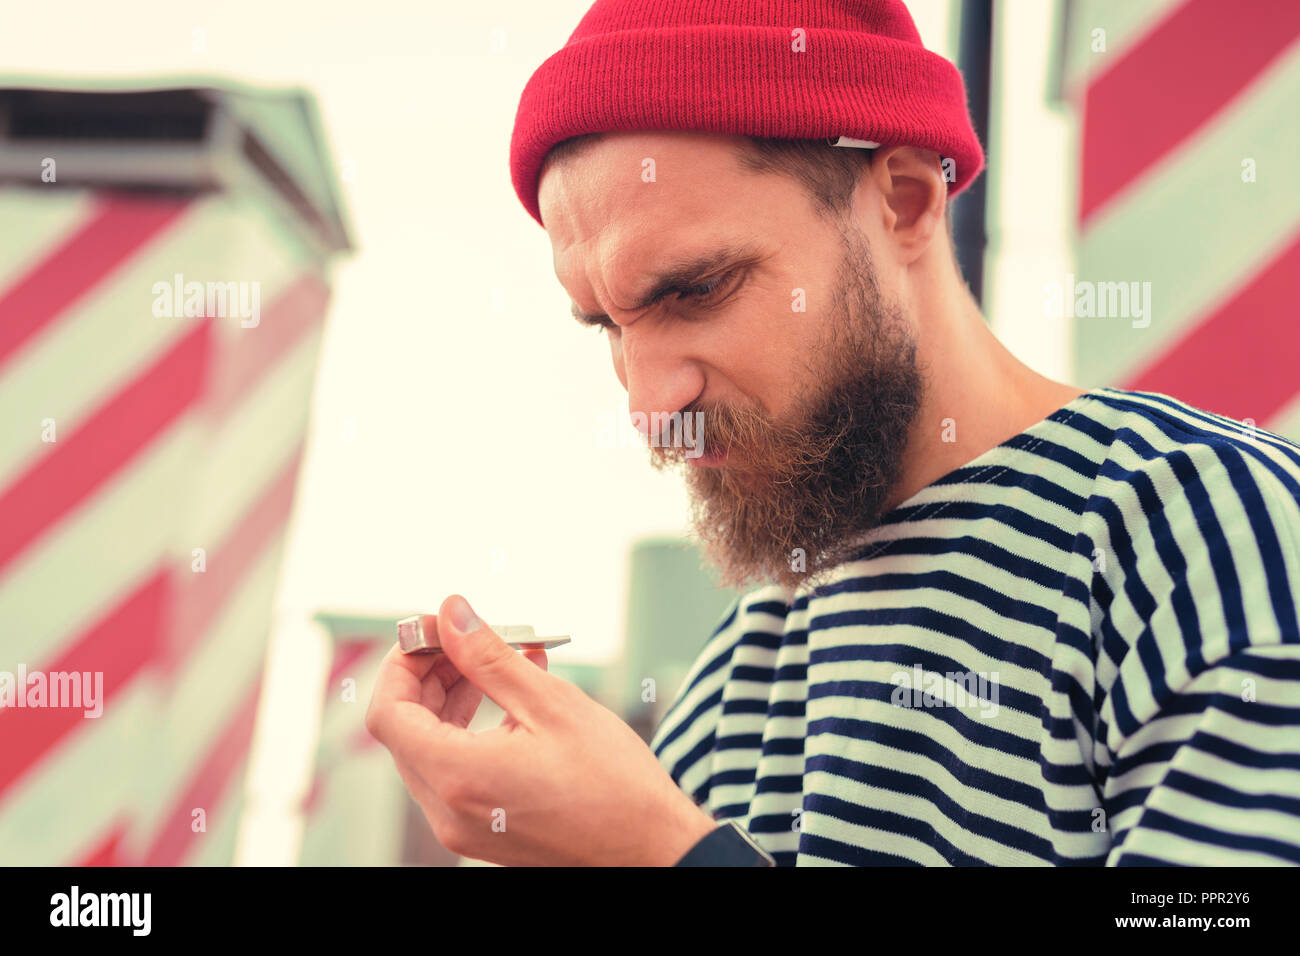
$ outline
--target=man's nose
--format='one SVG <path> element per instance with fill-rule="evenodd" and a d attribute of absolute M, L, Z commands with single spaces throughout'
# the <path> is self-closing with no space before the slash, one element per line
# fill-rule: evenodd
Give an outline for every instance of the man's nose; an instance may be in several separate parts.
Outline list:
<path fill-rule="evenodd" d="M 703 369 L 685 357 L 656 343 L 628 341 L 636 337 L 624 335 L 623 358 L 630 412 L 635 428 L 650 437 L 664 415 L 679 412 L 699 396 L 704 386 Z"/>

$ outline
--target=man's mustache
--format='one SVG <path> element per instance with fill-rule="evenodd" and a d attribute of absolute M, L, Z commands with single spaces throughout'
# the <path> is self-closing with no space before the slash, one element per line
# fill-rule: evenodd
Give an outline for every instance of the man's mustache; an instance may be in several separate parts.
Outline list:
<path fill-rule="evenodd" d="M 772 430 L 766 416 L 754 410 L 714 404 L 706 407 L 691 405 L 680 412 L 681 421 L 695 423 L 693 436 L 689 436 L 690 428 L 683 429 L 674 424 L 675 416 L 649 435 L 648 440 L 653 457 L 664 463 L 676 463 L 689 458 L 725 453 L 730 458 L 737 456 L 752 441 L 754 436 Z M 686 443 L 681 440 L 684 434 L 694 439 Z"/>
<path fill-rule="evenodd" d="M 801 409 L 791 422 L 777 421 L 758 408 L 726 404 L 713 404 L 706 406 L 690 406 L 682 412 L 700 416 L 695 449 L 682 448 L 665 432 L 654 433 L 649 443 L 653 466 L 662 469 L 677 465 L 703 454 L 726 454 L 726 460 L 720 468 L 733 475 L 751 473 L 772 476 L 779 474 L 791 477 L 824 467 L 828 456 L 842 436 L 843 425 L 831 430 L 818 431 L 808 427 L 807 409 Z"/>

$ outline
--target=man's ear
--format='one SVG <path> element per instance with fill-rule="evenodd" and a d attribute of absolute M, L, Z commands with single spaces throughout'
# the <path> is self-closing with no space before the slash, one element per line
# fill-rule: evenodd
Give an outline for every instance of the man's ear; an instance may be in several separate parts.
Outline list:
<path fill-rule="evenodd" d="M 943 176 L 940 157 L 933 151 L 907 146 L 881 146 L 871 164 L 871 175 L 882 196 L 883 226 L 901 254 L 901 264 L 908 265 L 922 254 L 942 227 L 948 195 L 947 185 Z"/>

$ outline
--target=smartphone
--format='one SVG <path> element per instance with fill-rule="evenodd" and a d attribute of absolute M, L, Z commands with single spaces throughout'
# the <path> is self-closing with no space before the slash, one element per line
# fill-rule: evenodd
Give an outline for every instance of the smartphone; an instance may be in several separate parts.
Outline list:
<path fill-rule="evenodd" d="M 415 615 L 397 621 L 397 631 L 399 644 L 403 654 L 424 654 L 441 652 L 436 629 L 436 615 Z M 570 636 L 536 637 L 533 627 L 526 625 L 489 625 L 491 629 L 516 650 L 548 650 L 571 642 Z"/>

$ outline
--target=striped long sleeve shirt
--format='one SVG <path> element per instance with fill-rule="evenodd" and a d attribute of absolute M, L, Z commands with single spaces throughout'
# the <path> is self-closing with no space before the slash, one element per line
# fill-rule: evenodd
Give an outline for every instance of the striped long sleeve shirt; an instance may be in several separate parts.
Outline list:
<path fill-rule="evenodd" d="M 1300 865 L 1300 447 L 1278 436 L 1159 394 L 1098 387 L 918 492 L 887 514 L 860 551 L 817 588 L 761 588 L 736 601 L 705 645 L 651 741 L 652 749 L 680 787 L 718 820 L 735 819 L 782 865 Z"/>

